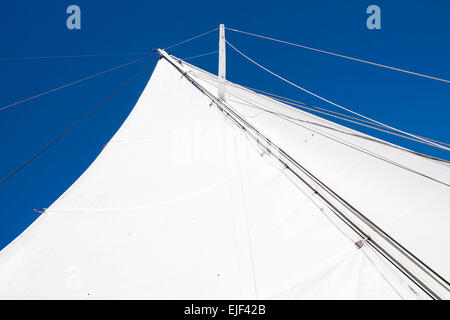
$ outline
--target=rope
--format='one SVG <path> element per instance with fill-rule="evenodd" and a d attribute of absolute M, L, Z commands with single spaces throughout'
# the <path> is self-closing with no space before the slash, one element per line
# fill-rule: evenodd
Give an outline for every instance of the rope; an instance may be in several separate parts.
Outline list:
<path fill-rule="evenodd" d="M 201 37 L 218 30 L 218 28 L 214 28 L 214 29 L 208 31 L 201 34 L 185 40 L 170 46 L 163 49 L 163 50 L 167 50 L 175 47 L 193 40 Z"/>
<path fill-rule="evenodd" d="M 234 99 L 228 99 L 228 101 L 235 102 L 249 106 L 261 110 L 261 113 L 266 112 L 271 113 L 282 118 L 286 118 L 297 121 L 303 122 L 331 130 L 348 135 L 350 135 L 367 140 L 378 143 L 417 155 L 425 158 L 434 160 L 446 163 L 450 163 L 450 161 L 423 154 L 382 140 L 366 135 L 352 132 L 348 131 L 340 130 L 336 128 L 319 123 L 290 116 L 270 110 L 259 107 L 256 104 L 256 102 L 233 93 L 229 92 L 232 95 L 242 100 L 242 101 L 233 100 Z M 276 100 L 275 102 L 281 103 L 285 106 L 285 103 L 281 101 Z M 243 101 L 251 104 L 242 103 Z M 318 117 L 318 119 L 323 120 L 322 118 Z"/>
<path fill-rule="evenodd" d="M 59 90 L 85 81 L 99 76 L 110 72 L 121 68 L 137 62 L 149 57 L 152 54 L 145 56 L 118 66 L 100 72 L 83 78 L 63 85 L 50 90 L 45 91 L 33 96 L 20 100 L 0 108 L 0 111 L 10 108 L 17 105 L 34 99 L 39 97 Z"/>
<path fill-rule="evenodd" d="M 249 102 L 248 106 L 252 107 L 271 114 L 291 123 L 298 126 L 322 136 L 353 149 L 398 167 L 433 181 L 441 184 L 447 187 L 450 187 L 450 184 L 432 177 L 424 173 L 418 171 L 412 168 L 389 159 L 363 148 L 349 142 L 345 140 L 328 133 L 322 131 L 317 129 L 313 129 L 300 124 L 300 122 L 312 125 L 316 125 L 343 133 L 346 133 L 333 128 L 328 126 L 297 118 L 293 117 L 271 110 L 261 107 L 245 98 L 239 97 L 243 100 Z"/>
<path fill-rule="evenodd" d="M 38 56 L 16 57 L 6 57 L 0 58 L 0 61 L 9 61 L 26 60 L 47 59 L 51 59 L 72 58 L 95 57 L 113 56 L 134 55 L 144 55 L 149 53 L 147 52 L 127 52 L 125 53 L 117 53 L 95 54 L 90 54 L 74 55 L 70 55 L 48 56 Z"/>
<path fill-rule="evenodd" d="M 334 115 L 328 112 L 322 111 L 292 102 L 288 102 L 277 99 L 273 98 L 286 104 L 290 104 L 299 108 L 326 115 L 335 118 L 352 123 L 369 128 L 375 130 L 389 134 L 405 139 L 426 145 L 445 150 L 447 150 L 443 147 L 438 147 L 430 143 L 422 141 L 418 139 L 407 136 L 373 126 L 370 122 L 366 121 L 362 121 L 356 118 L 344 115 L 342 116 Z M 364 124 L 363 122 L 369 123 L 371 124 Z M 355 119 L 357 120 L 350 120 Z"/>
<path fill-rule="evenodd" d="M 361 122 L 373 125 L 380 127 L 386 127 L 386 126 L 375 123 L 347 115 L 321 107 L 316 106 L 308 104 L 303 102 L 288 98 L 271 93 L 267 92 L 257 89 L 253 89 L 249 87 L 245 87 L 274 97 L 273 99 L 284 103 L 289 104 L 310 110 L 315 111 L 315 110 L 309 108 L 314 108 L 328 112 L 334 114 Z M 450 144 L 441 141 L 428 138 L 422 136 L 418 136 L 424 139 L 444 145 L 450 147 Z"/>
<path fill-rule="evenodd" d="M 361 122 L 348 119 L 325 112 L 317 110 L 303 106 L 295 104 L 291 102 L 291 104 L 300 108 L 327 115 L 328 116 L 332 117 L 346 121 L 375 130 L 390 134 L 406 139 L 416 142 L 431 146 L 430 144 L 410 137 L 399 134 L 382 129 L 369 125 L 361 123 Z M 288 103 L 290 102 L 284 102 L 280 100 L 277 101 L 287 104 Z M 300 121 L 302 121 L 301 119 L 295 118 L 296 119 Z M 238 101 L 234 101 L 238 103 L 240 103 Z M 234 100 L 229 100 L 232 101 Z"/>
<path fill-rule="evenodd" d="M 380 129 L 381 128 L 386 128 L 386 126 L 362 119 L 354 117 L 324 108 L 313 105 L 311 105 L 292 99 L 257 89 L 246 86 L 238 85 L 227 81 L 227 85 L 251 92 L 253 90 L 262 93 L 260 96 L 283 104 L 294 108 L 308 110 L 326 115 L 363 126 L 379 131 L 403 138 L 409 140 L 420 143 L 437 148 L 442 149 L 441 147 L 438 147 L 427 142 L 401 134 L 386 130 Z M 405 148 L 400 148 L 403 150 L 414 153 L 414 154 L 441 161 L 448 162 L 448 161 L 419 153 Z M 211 77 L 206 77 L 199 73 L 193 73 L 198 77 L 207 81 L 209 80 L 215 82 L 220 81 Z M 419 136 L 418 137 L 450 147 L 450 144 L 436 140 Z M 226 91 L 232 95 L 240 97 L 240 96 L 230 91 Z M 385 143 L 391 146 L 397 147 L 399 146 L 389 143 Z M 381 140 L 370 138 L 374 141 L 380 142 Z M 266 95 L 269 95 L 273 97 L 264 96 Z"/>
<path fill-rule="evenodd" d="M 146 70 L 152 65 L 153 65 L 155 61 L 146 66 L 123 84 L 122 86 L 117 89 L 109 96 L 90 110 L 70 127 L 58 136 L 23 164 L 20 166 L 0 182 L 0 186 L 1 185 L 17 174 L 27 166 L 34 160 L 47 150 L 58 141 L 75 128 L 83 122 L 103 105 L 107 102 L 113 97 L 121 91 Z"/>
<path fill-rule="evenodd" d="M 322 100 L 339 108 L 368 120 L 376 123 L 390 129 L 407 135 L 429 143 L 437 147 L 439 147 L 447 151 L 450 151 L 450 148 L 445 147 L 416 135 L 406 132 L 390 126 L 383 123 L 370 118 L 351 110 L 318 95 L 290 81 L 270 70 L 260 64 L 247 56 L 232 45 L 229 41 L 225 40 L 228 45 L 245 58 L 265 71 L 269 73 L 283 81 L 311 95 Z"/>
<path fill-rule="evenodd" d="M 298 44 L 265 36 L 239 30 L 231 28 L 225 28 L 228 30 L 248 35 L 269 40 L 294 46 L 310 50 L 343 58 L 372 65 L 388 69 L 405 73 L 434 80 L 440 81 L 446 83 L 450 83 L 450 80 L 448 80 L 436 77 L 423 74 L 410 71 L 373 62 L 344 55 L 331 52 L 311 47 Z"/>
<path fill-rule="evenodd" d="M 340 130 L 327 126 L 321 124 L 315 123 L 308 121 L 308 123 L 317 125 L 322 126 L 335 131 L 346 134 L 354 136 L 374 142 L 379 143 L 398 149 L 423 157 L 441 162 L 450 163 L 450 161 L 423 154 L 385 141 L 363 134 Z M 260 96 L 270 100 L 271 101 L 279 103 L 284 106 L 288 106 L 298 110 L 297 106 L 301 108 L 310 109 L 308 108 L 291 102 L 287 102 L 280 99 L 271 98 L 260 94 Z M 250 100 L 243 97 L 230 91 L 226 91 L 230 94 L 238 98 L 248 102 Z M 405 136 L 399 135 L 401 137 L 408 139 L 414 139 Z M 289 117 L 299 121 L 303 121 L 303 120 L 293 117 Z M 390 134 L 397 135 L 397 134 L 387 131 L 386 132 Z M 312 112 L 317 110 L 311 109 Z M 323 120 L 322 118 L 318 117 L 318 119 Z M 236 101 L 235 102 L 241 103 L 243 102 Z M 362 125 L 364 125 L 356 122 L 355 123 Z M 228 100 L 233 101 L 232 98 Z M 415 140 L 413 141 L 420 142 Z"/>

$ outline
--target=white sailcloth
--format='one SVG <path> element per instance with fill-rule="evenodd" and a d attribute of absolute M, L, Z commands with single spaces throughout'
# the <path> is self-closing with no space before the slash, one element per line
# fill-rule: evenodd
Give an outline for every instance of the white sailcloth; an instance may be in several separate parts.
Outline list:
<path fill-rule="evenodd" d="M 135 107 L 120 129 L 84 174 L 21 235 L 0 252 L 0 298 L 33 298 L 102 299 L 106 298 L 195 299 L 314 299 L 419 299 L 428 297 L 374 250 L 364 244 L 360 250 L 354 243 L 361 239 L 338 220 L 313 192 L 271 155 L 267 153 L 173 66 L 166 59 L 161 59 Z M 450 279 L 449 229 L 450 223 L 450 174 L 450 165 L 439 161 L 425 158 L 373 139 L 358 132 L 282 104 L 228 82 L 224 101 L 243 117 L 444 278 Z M 186 63 L 170 58 L 208 91 L 217 93 L 217 77 Z"/>

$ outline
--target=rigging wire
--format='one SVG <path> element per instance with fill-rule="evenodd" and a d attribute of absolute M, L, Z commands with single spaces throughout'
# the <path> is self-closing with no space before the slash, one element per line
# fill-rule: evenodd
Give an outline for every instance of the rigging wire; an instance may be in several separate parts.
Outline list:
<path fill-rule="evenodd" d="M 300 108 L 304 108 L 305 110 L 309 110 L 315 112 L 316 112 L 340 119 L 346 121 L 370 128 L 376 130 L 390 134 L 397 136 L 417 142 L 428 145 L 431 145 L 427 143 L 413 138 L 412 138 L 395 133 L 385 130 L 381 129 L 368 125 L 347 119 L 337 116 L 335 116 L 326 112 L 323 112 L 302 106 L 301 105 L 296 107 Z M 297 119 L 299 118 L 291 117 L 299 121 L 304 121 L 301 119 Z M 280 100 L 276 100 L 285 104 L 289 102 L 284 102 Z M 372 138 L 369 140 L 373 140 L 377 140 Z M 346 132 L 345 133 L 348 134 L 346 133 L 350 134 L 352 133 Z M 241 103 L 238 101 L 234 101 L 239 103 Z M 292 103 L 294 106 L 296 105 Z M 340 131 L 342 132 L 344 133 L 344 131 Z M 229 100 L 232 101 L 234 100 Z M 357 135 L 360 136 L 362 135 Z"/>
<path fill-rule="evenodd" d="M 376 125 L 374 126 L 385 127 L 383 126 L 366 120 L 351 116 L 338 112 L 325 108 L 313 105 L 308 104 L 300 101 L 285 97 L 275 94 L 264 91 L 246 86 L 241 86 L 244 88 L 259 92 L 260 93 L 271 96 L 270 98 L 286 104 L 291 104 L 300 107 L 305 107 L 306 109 L 313 108 L 309 110 L 315 111 L 313 110 L 316 109 L 324 111 L 344 117 L 369 124 Z M 436 142 L 450 146 L 450 144 L 448 144 L 427 138 L 428 140 Z"/>
<path fill-rule="evenodd" d="M 245 89 L 249 91 L 253 90 L 261 92 L 268 95 L 272 95 L 274 97 L 269 97 L 259 94 L 261 96 L 294 108 L 295 109 L 304 109 L 323 114 L 346 121 L 370 128 L 379 131 L 403 138 L 409 140 L 427 145 L 433 147 L 443 149 L 433 144 L 414 138 L 387 130 L 381 129 L 379 128 L 386 128 L 386 126 L 381 125 L 362 119 L 347 115 L 324 108 L 308 104 L 292 99 L 287 98 L 260 90 L 245 86 L 240 85 L 236 85 L 230 82 L 227 82 L 227 86 L 232 86 L 241 89 Z M 405 148 L 400 148 L 419 155 L 439 161 L 448 162 L 448 161 L 419 153 Z M 429 138 L 421 137 L 421 138 L 435 142 L 443 145 L 450 146 L 450 144 Z M 205 77 L 198 73 L 194 73 L 197 77 L 217 82 L 217 79 L 209 78 Z M 229 94 L 239 96 L 238 94 L 228 91 Z M 382 141 L 382 140 L 371 138 L 370 140 L 378 141 Z M 386 144 L 393 146 L 396 146 L 387 142 Z"/>
<path fill-rule="evenodd" d="M 346 146 L 378 159 L 421 176 L 446 186 L 450 188 L 450 184 L 447 183 L 432 177 L 407 166 L 394 161 L 377 154 L 366 149 L 355 145 L 330 134 L 324 132 L 316 129 L 312 129 L 303 125 L 297 122 L 302 122 L 308 124 L 317 125 L 329 129 L 343 133 L 346 133 L 331 127 L 321 124 L 293 117 L 271 110 L 259 106 L 245 98 L 239 97 L 243 100 L 250 104 L 249 106 L 253 107 L 260 110 L 271 114 L 292 123 L 305 129 L 332 140 L 338 143 Z"/>
<path fill-rule="evenodd" d="M 370 118 L 351 110 L 340 105 L 334 102 L 320 96 L 292 82 L 279 75 L 263 66 L 243 53 L 230 43 L 229 41 L 225 40 L 227 44 L 231 47 L 238 53 L 248 60 L 262 69 L 283 81 L 311 95 L 333 105 L 339 108 L 368 120 L 372 121 L 376 123 L 384 126 L 390 129 L 413 137 L 423 141 L 428 142 L 438 147 L 440 147 L 447 151 L 450 151 L 450 148 L 440 145 L 436 143 L 420 137 L 420 136 L 415 135 L 401 130 Z"/>
<path fill-rule="evenodd" d="M 0 57 L 0 61 L 10 61 L 27 60 L 50 59 L 78 58 L 89 57 L 96 57 L 113 56 L 136 55 L 144 55 L 149 53 L 146 51 L 144 52 L 133 52 L 111 53 L 88 54 L 70 55 L 65 55 L 43 56 L 33 56 L 11 57 Z M 185 40 L 181 42 L 177 43 L 165 48 L 164 50 L 175 47 L 182 44 L 203 36 L 215 31 L 219 29 L 217 28 L 211 30 L 199 35 Z"/>
<path fill-rule="evenodd" d="M 358 122 L 362 122 L 380 127 L 384 127 L 384 126 L 362 119 L 354 117 L 341 113 L 324 108 L 313 105 L 308 104 L 292 99 L 287 98 L 274 94 L 270 93 L 257 89 L 245 86 L 238 86 L 228 82 L 227 83 L 228 86 L 233 86 L 237 88 L 246 89 L 257 91 L 263 93 L 267 95 L 271 95 L 273 97 L 266 97 L 294 108 L 295 109 L 304 108 L 304 109 L 328 115 L 330 113 L 342 116 L 342 117 L 355 120 L 354 124 L 355 123 L 362 125 Z M 422 142 L 422 141 L 416 139 L 401 135 L 396 134 L 389 131 L 382 131 L 390 133 L 413 140 L 413 141 Z M 201 78 L 203 77 L 197 73 L 196 76 Z M 218 82 L 218 80 L 214 79 L 208 79 L 210 80 Z M 450 144 L 439 142 L 440 143 L 450 146 Z M 233 95 L 238 95 L 231 92 L 227 92 Z M 347 120 L 336 116 L 335 117 L 343 120 Z M 437 142 L 439 141 L 428 139 L 432 141 Z M 319 110 L 322 110 L 326 112 L 320 112 Z M 334 116 L 330 114 L 329 116 Z"/>
<path fill-rule="evenodd" d="M 321 126 L 344 134 L 348 134 L 375 142 L 379 143 L 423 157 L 429 159 L 446 163 L 449 163 L 449 161 L 438 158 L 411 150 L 367 135 L 348 132 L 334 128 L 321 124 L 308 121 L 305 121 L 310 124 Z M 192 73 L 197 77 L 204 80 L 209 81 L 217 82 L 218 81 L 216 76 L 204 71 L 203 73 L 189 71 L 187 72 Z M 261 91 L 269 95 L 270 93 L 260 90 L 248 87 L 242 85 L 238 85 L 227 81 L 227 86 L 233 87 L 253 93 L 255 93 L 251 90 Z M 264 98 L 270 101 L 279 103 L 284 106 L 288 106 L 298 110 L 295 106 L 287 104 L 288 103 L 279 99 L 275 99 L 262 94 L 258 94 L 259 96 Z M 227 90 L 228 93 L 237 97 L 238 98 L 248 102 L 249 100 L 229 90 Z M 356 118 L 341 114 L 342 115 L 362 121 L 375 125 L 377 125 L 373 123 Z M 188 65 L 197 70 L 200 70 L 193 65 L 187 63 Z M 275 96 L 281 97 L 288 100 L 295 101 L 295 100 L 276 95 Z M 317 107 L 317 108 L 332 112 L 331 110 L 324 108 Z M 304 121 L 295 117 L 291 117 L 293 120 Z M 301 104 L 308 105 L 302 102 L 299 102 Z M 324 119 L 319 117 L 318 119 L 322 120 Z M 253 100 L 252 103 L 256 103 Z M 284 116 L 284 114 L 280 114 Z"/>
<path fill-rule="evenodd" d="M 327 125 L 316 122 L 305 120 L 274 111 L 270 110 L 257 106 L 256 102 L 255 102 L 243 97 L 229 92 L 229 93 L 248 103 L 231 99 L 228 99 L 228 101 L 234 102 L 242 104 L 261 110 L 259 114 L 263 112 L 267 112 L 286 120 L 285 118 L 295 121 L 303 122 L 309 124 L 321 127 L 338 132 L 344 134 L 353 136 L 370 141 L 381 144 L 414 154 L 425 158 L 434 160 L 449 164 L 450 161 L 438 158 L 417 152 L 394 144 L 363 134 L 356 133 L 348 131 L 341 130 Z M 321 117 L 317 119 L 323 120 Z"/>
<path fill-rule="evenodd" d="M 249 88 L 251 87 L 245 87 L 253 90 L 258 91 L 274 97 L 275 100 L 285 103 L 290 103 L 296 106 L 303 107 L 307 109 L 310 108 L 314 108 L 345 117 L 357 121 L 373 125 L 380 127 L 386 128 L 386 126 L 375 123 L 362 119 L 343 114 L 339 112 L 333 111 L 329 109 L 308 104 L 303 102 L 288 98 L 284 97 L 271 93 L 265 92 L 261 90 L 255 89 Z M 417 136 L 424 139 L 444 145 L 450 147 L 450 144 L 448 143 L 421 136 Z M 296 105 L 299 104 L 301 105 Z"/>
<path fill-rule="evenodd" d="M 147 54 L 147 55 L 138 59 L 132 61 L 92 75 L 86 77 L 66 84 L 53 89 L 48 90 L 40 93 L 36 95 L 23 99 L 2 107 L 0 107 L 0 111 L 7 109 L 27 101 L 29 101 L 39 97 L 59 90 L 82 82 L 101 75 L 115 70 L 124 67 L 128 65 L 139 61 L 148 57 L 153 54 Z M 217 30 L 218 28 L 213 29 L 199 35 L 190 38 L 180 42 L 173 44 L 165 49 L 173 48 L 180 45 L 201 37 Z M 102 55 L 79 55 L 77 56 L 58 56 L 36 57 L 22 57 L 22 59 L 45 58 L 62 58 L 77 57 L 98 56 Z M 104 54 L 107 55 L 121 55 L 120 54 Z M 193 59 L 197 57 L 194 56 L 187 59 Z M 15 59 L 13 58 L 1 58 L 4 59 Z M 127 54 L 134 54 L 132 53 L 124 53 Z M 207 54 L 213 54 L 212 52 Z"/>
<path fill-rule="evenodd" d="M 2 57 L 1 56 L 0 61 L 7 61 L 28 60 L 49 59 L 55 59 L 74 58 L 95 57 L 115 56 L 134 55 L 143 55 L 148 54 L 147 50 L 146 52 L 133 52 L 115 53 L 95 54 L 91 54 L 69 55 L 47 56 L 35 56 L 13 57 Z"/>
<path fill-rule="evenodd" d="M 35 95 L 15 102 L 0 108 L 0 111 L 13 107 L 17 105 L 34 99 L 45 95 L 62 89 L 85 81 L 99 76 L 135 63 L 145 59 L 151 56 L 153 54 L 148 54 L 148 55 L 131 61 L 114 67 L 97 73 L 91 75 L 77 80 L 60 86 L 40 93 Z"/>
<path fill-rule="evenodd" d="M 390 131 L 379 128 L 384 126 L 379 125 L 360 119 L 339 113 L 331 111 L 332 110 L 326 111 L 322 111 L 312 108 L 308 105 L 304 105 L 298 104 L 294 102 L 284 101 L 278 98 L 273 98 L 276 100 L 283 103 L 300 108 L 323 114 L 339 119 L 349 122 L 353 123 L 379 131 L 393 135 L 409 140 L 430 146 L 437 148 L 447 150 L 443 148 L 435 146 L 435 145 L 424 141 L 404 135 L 400 134 Z M 427 140 L 450 147 L 450 144 L 436 140 L 431 139 L 419 136 L 420 137 Z M 325 108 L 315 107 L 318 109 L 323 109 Z M 335 115 L 329 113 L 339 114 Z"/>
<path fill-rule="evenodd" d="M 322 114 L 345 121 L 352 123 L 372 129 L 378 131 L 393 135 L 405 139 L 426 145 L 444 150 L 446 150 L 445 148 L 436 146 L 433 144 L 414 138 L 383 129 L 373 126 L 374 125 L 365 124 L 357 120 L 353 120 L 326 112 L 324 111 L 316 110 L 312 108 L 294 103 L 292 102 L 286 102 L 279 100 L 281 102 L 288 104 L 290 104 L 299 108 Z"/>
<path fill-rule="evenodd" d="M 155 60 L 148 64 L 142 69 L 118 88 L 109 96 L 101 102 L 95 106 L 78 120 L 71 126 L 59 135 L 24 163 L 2 180 L 0 181 L 0 185 L 1 185 L 17 174 L 52 146 L 58 141 L 75 128 L 83 122 L 96 111 L 107 102 L 126 87 L 140 75 L 153 65 L 157 60 Z"/>
<path fill-rule="evenodd" d="M 186 61 L 201 57 L 208 56 L 213 54 L 217 54 L 219 51 L 217 50 L 215 51 L 214 51 L 206 53 L 193 56 L 185 58 L 181 58 L 181 60 Z"/>
<path fill-rule="evenodd" d="M 300 104 L 299 107 L 306 107 L 318 109 L 344 117 L 358 121 L 381 127 L 385 127 L 387 126 L 377 124 L 366 120 L 354 117 L 338 112 L 325 108 L 314 105 L 309 104 L 296 100 L 265 91 L 251 87 L 242 85 L 238 85 L 228 81 L 229 80 L 225 80 L 227 86 L 231 86 L 240 89 L 244 89 L 249 92 L 256 91 L 260 96 L 281 102 L 290 106 L 289 103 L 293 102 L 292 105 Z M 209 80 L 217 82 L 221 81 L 214 77 L 207 77 L 199 73 L 193 73 L 197 76 L 205 80 Z M 421 137 L 427 139 L 431 141 L 450 146 L 450 144 L 428 138 Z M 194 67 L 193 64 L 189 66 Z"/>
<path fill-rule="evenodd" d="M 414 72 L 407 70 L 389 66 L 369 61 L 340 54 L 335 53 L 315 48 L 286 41 L 277 39 L 270 37 L 256 34 L 236 29 L 226 27 L 227 30 L 236 32 L 260 38 L 277 42 L 310 50 L 343 58 L 372 65 L 388 69 L 405 73 L 434 80 L 440 81 L 446 83 L 450 83 L 450 80 L 440 78 L 419 73 Z"/>
<path fill-rule="evenodd" d="M 178 46 L 185 43 L 189 42 L 193 40 L 204 36 L 218 30 L 217 26 L 216 28 L 212 29 L 208 31 L 198 35 L 185 40 L 172 45 L 163 49 L 163 50 L 167 50 Z"/>
<path fill-rule="evenodd" d="M 151 66 L 155 62 L 152 62 L 145 67 L 126 82 L 103 101 L 92 109 L 65 131 L 53 140 L 23 164 L 2 180 L 0 182 L 1 185 L 17 174 L 48 149 L 72 130 L 87 119 L 92 114 L 103 105 L 123 89 L 130 83 Z M 155 54 L 155 50 L 153 53 L 118 66 L 103 71 L 55 88 L 38 94 L 33 96 L 13 103 L 0 108 L 0 111 L 10 108 L 24 102 L 32 100 L 36 98 L 59 90 L 76 84 L 98 76 L 140 61 L 154 54 Z M 165 49 L 173 48 L 180 45 L 201 37 L 219 29 L 214 27 L 214 29 L 172 45 Z M 192 60 L 195 57 L 191 57 Z"/>

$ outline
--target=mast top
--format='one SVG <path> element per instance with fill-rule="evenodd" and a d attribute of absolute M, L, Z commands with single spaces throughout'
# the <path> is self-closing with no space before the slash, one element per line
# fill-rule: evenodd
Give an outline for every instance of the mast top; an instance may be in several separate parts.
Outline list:
<path fill-rule="evenodd" d="M 220 24 L 219 31 L 220 29 L 219 36 L 219 61 L 218 74 L 219 80 L 218 95 L 218 99 L 223 101 L 225 98 L 225 90 L 226 68 L 226 53 L 225 32 L 225 28 L 224 24 Z"/>

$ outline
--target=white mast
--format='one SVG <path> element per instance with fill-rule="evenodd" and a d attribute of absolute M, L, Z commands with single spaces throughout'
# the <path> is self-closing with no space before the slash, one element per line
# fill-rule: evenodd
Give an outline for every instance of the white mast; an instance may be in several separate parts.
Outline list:
<path fill-rule="evenodd" d="M 224 100 L 225 90 L 226 67 L 226 54 L 225 33 L 225 29 L 224 24 L 220 24 L 219 43 L 219 67 L 218 74 L 220 82 L 219 86 L 218 87 L 218 99 L 220 100 Z"/>

